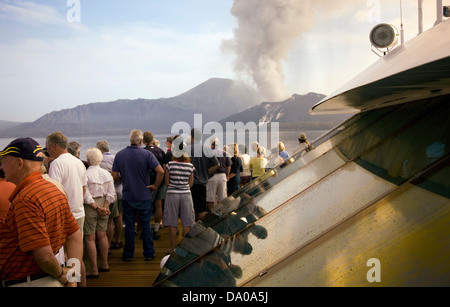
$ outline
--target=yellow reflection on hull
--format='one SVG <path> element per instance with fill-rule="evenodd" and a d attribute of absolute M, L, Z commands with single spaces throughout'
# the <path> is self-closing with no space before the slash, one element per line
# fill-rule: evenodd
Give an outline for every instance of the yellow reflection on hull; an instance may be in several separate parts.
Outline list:
<path fill-rule="evenodd" d="M 269 270 L 268 273 L 249 282 L 244 286 L 357 286 L 395 286 L 450 286 L 450 203 L 448 199 L 412 185 L 406 185 L 389 195 L 290 256 Z M 379 259 L 379 266 L 368 263 L 370 259 Z M 369 277 L 378 275 L 380 282 L 374 281 Z"/>

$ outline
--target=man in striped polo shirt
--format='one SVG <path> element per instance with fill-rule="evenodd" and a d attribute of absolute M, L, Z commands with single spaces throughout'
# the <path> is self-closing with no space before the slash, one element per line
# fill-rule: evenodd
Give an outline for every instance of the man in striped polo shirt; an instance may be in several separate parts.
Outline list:
<path fill-rule="evenodd" d="M 44 179 L 41 174 L 41 164 L 44 156 L 40 145 L 34 140 L 30 138 L 19 138 L 10 143 L 0 154 L 4 158 L 1 167 L 5 171 L 6 180 L 16 184 L 16 188 L 11 195 L 9 199 L 11 203 L 6 219 L 0 224 L 0 287 L 25 287 L 62 286 L 68 284 L 68 279 L 76 286 L 76 280 L 67 276 L 68 272 L 72 273 L 71 268 L 62 268 L 55 255 L 63 245 L 71 262 L 81 262 L 83 255 L 82 237 L 77 223 L 71 211 L 66 197 L 54 184 Z"/>

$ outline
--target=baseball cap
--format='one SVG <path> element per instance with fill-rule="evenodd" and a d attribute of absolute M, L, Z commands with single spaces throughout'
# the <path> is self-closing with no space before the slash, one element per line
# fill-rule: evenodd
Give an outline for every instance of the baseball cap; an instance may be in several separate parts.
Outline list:
<path fill-rule="evenodd" d="M 300 133 L 298 137 L 299 142 L 300 140 L 304 141 L 308 138 L 307 137 L 305 133 Z"/>
<path fill-rule="evenodd" d="M 20 138 L 16 139 L 6 146 L 4 150 L 0 152 L 0 156 L 6 156 L 8 155 L 24 159 L 24 160 L 43 161 L 44 157 L 41 145 L 39 145 L 34 139 L 26 137 L 28 138 Z"/>
<path fill-rule="evenodd" d="M 189 157 L 189 155 L 186 148 L 187 148 L 187 146 L 185 142 L 181 142 L 174 145 L 179 145 L 172 148 L 173 155 L 175 158 L 179 158 L 183 156 L 185 157 Z"/>

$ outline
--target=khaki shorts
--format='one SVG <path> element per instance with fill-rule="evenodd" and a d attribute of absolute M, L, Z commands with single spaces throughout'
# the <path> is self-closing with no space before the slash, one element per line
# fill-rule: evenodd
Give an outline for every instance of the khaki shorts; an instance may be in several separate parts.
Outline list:
<path fill-rule="evenodd" d="M 157 191 L 156 189 L 152 194 L 152 199 L 153 203 L 157 200 L 164 200 L 166 196 L 167 188 L 165 184 L 163 183 L 162 182 Z"/>
<path fill-rule="evenodd" d="M 109 219 L 113 219 L 119 216 L 119 203 L 121 208 L 121 200 L 118 200 L 116 197 L 116 201 L 115 199 L 114 203 L 110 204 L 109 209 L 111 213 L 109 216 Z"/>
<path fill-rule="evenodd" d="M 26 282 L 21 283 L 10 286 L 11 287 L 65 287 L 58 280 L 53 277 L 50 276 L 35 280 L 29 280 Z"/>
<path fill-rule="evenodd" d="M 84 225 L 85 217 L 81 217 L 83 218 L 76 219 L 78 225 L 81 233 L 83 238 L 84 234 Z"/>
<path fill-rule="evenodd" d="M 98 214 L 98 212 L 89 205 L 85 204 L 84 206 L 85 210 L 84 233 L 86 235 L 92 235 L 98 232 L 106 232 L 108 223 L 109 215 L 102 216 Z M 94 200 L 98 206 L 103 207 L 105 202 L 105 197 L 100 197 L 98 198 L 94 198 Z"/>

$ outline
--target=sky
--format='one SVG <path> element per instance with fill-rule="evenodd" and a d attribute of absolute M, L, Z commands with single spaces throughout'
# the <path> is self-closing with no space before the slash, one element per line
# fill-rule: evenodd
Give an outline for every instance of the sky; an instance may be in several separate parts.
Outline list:
<path fill-rule="evenodd" d="M 0 120 L 23 122 L 33 121 L 48 113 L 89 103 L 142 98 L 152 99 L 177 96 L 211 78 L 225 78 L 241 80 L 258 89 L 268 100 L 279 101 L 292 95 L 313 92 L 329 95 L 361 71 L 379 59 L 371 50 L 368 36 L 372 28 L 379 23 L 390 23 L 400 29 L 400 1 L 406 41 L 418 35 L 417 1 L 369 0 L 132 0 L 0 0 Z M 431 28 L 436 18 L 436 1 L 426 0 L 424 4 L 424 30 Z"/>

